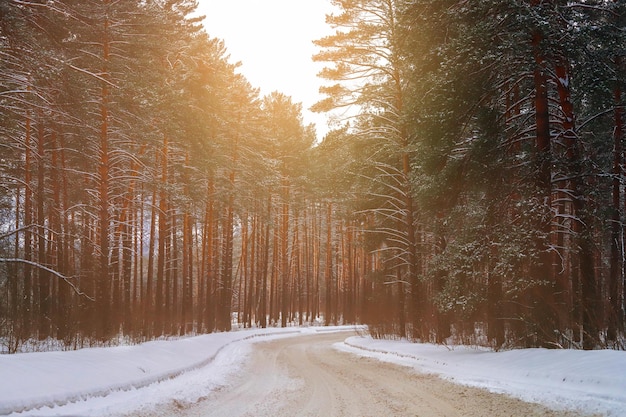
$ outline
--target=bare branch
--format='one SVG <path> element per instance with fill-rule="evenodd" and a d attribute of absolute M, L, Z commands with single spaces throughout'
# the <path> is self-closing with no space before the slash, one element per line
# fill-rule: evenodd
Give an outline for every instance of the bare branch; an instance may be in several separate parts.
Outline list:
<path fill-rule="evenodd" d="M 74 284 L 70 280 L 71 278 L 67 277 L 60 273 L 52 269 L 38 263 L 31 261 L 23 259 L 17 258 L 0 258 L 0 263 L 21 263 L 36 267 L 50 273 L 66 282 L 74 291 L 77 295 L 82 296 L 92 301 L 96 299 L 84 293 Z"/>

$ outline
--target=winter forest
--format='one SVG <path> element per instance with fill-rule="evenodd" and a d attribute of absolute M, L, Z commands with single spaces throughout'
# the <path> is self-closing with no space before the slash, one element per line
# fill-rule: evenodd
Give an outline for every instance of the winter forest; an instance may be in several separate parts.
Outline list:
<path fill-rule="evenodd" d="M 5 0 L 0 2 L 0 348 L 3 353 L 19 352 L 26 345 L 40 343 L 72 349 L 247 327 L 287 326 L 311 323 L 368 325 L 371 336 L 437 343 L 477 344 L 502 349 L 525 347 L 624 349 L 626 187 L 624 134 L 626 74 L 626 3 L 622 0 L 332 0 L 338 12 L 326 17 L 335 34 L 315 41 L 320 51 L 311 59 L 324 63 L 325 97 L 313 110 L 343 114 L 324 138 L 316 138 L 314 125 L 304 125 L 301 105 L 279 91 L 262 97 L 229 60 L 227 45 L 203 29 L 195 0 Z"/>

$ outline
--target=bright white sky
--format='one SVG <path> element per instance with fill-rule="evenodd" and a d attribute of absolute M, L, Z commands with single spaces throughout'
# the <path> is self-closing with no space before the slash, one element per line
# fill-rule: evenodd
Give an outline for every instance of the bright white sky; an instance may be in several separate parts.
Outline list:
<path fill-rule="evenodd" d="M 328 130 L 326 115 L 313 113 L 307 110 L 322 97 L 317 92 L 324 81 L 315 76 L 324 65 L 320 63 L 313 63 L 311 57 L 317 50 L 312 41 L 332 33 L 332 29 L 325 23 L 325 15 L 332 13 L 333 9 L 330 0 L 199 0 L 198 12 L 206 17 L 203 24 L 210 36 L 223 39 L 231 56 L 231 62 L 241 61 L 240 71 L 254 87 L 260 88 L 262 96 L 277 90 L 291 97 L 294 102 L 301 102 L 303 106 L 303 116 L 305 124 L 315 123 L 320 140 Z"/>

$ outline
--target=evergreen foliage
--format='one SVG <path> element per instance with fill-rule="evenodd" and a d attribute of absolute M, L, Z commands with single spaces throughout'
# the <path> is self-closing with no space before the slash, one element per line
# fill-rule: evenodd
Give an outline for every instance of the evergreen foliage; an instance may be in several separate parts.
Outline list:
<path fill-rule="evenodd" d="M 338 12 L 326 20 L 337 32 L 315 42 L 321 50 L 312 59 L 329 64 L 319 75 L 330 83 L 321 90 L 328 96 L 313 107 L 319 111 L 350 107 L 350 119 L 316 145 L 313 127 L 302 124 L 301 105 L 278 91 L 262 98 L 230 61 L 224 41 L 210 37 L 192 16 L 197 2 L 188 0 L 157 1 L 63 0 L 54 1 L 0 1 L 0 338 L 3 352 L 16 352 L 26 343 L 59 344 L 68 349 L 114 343 L 123 337 L 136 342 L 164 336 L 230 330 L 234 324 L 248 327 L 313 323 L 366 323 L 374 336 L 437 342 L 479 343 L 496 349 L 518 347 L 624 348 L 624 216 L 626 204 L 624 177 L 625 3 L 618 0 L 582 1 L 333 0 Z"/>

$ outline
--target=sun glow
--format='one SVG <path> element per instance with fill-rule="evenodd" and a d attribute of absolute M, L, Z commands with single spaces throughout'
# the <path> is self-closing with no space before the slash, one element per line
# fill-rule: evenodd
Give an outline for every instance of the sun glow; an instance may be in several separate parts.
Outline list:
<path fill-rule="evenodd" d="M 313 63 L 311 57 L 318 51 L 311 41 L 330 34 L 332 30 L 325 22 L 325 16 L 334 10 L 329 0 L 199 0 L 198 12 L 206 17 L 203 23 L 209 35 L 224 40 L 232 62 L 241 61 L 240 71 L 254 87 L 260 88 L 262 96 L 277 91 L 292 97 L 294 102 L 301 102 L 303 106 L 303 117 L 306 124 L 315 122 L 319 140 L 328 131 L 326 115 L 310 112 L 309 107 L 322 98 L 318 91 L 323 81 L 316 76 L 324 64 Z"/>

